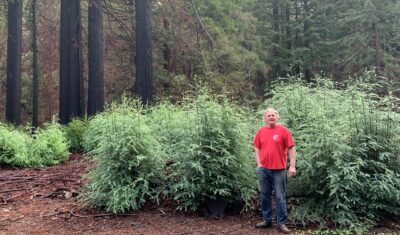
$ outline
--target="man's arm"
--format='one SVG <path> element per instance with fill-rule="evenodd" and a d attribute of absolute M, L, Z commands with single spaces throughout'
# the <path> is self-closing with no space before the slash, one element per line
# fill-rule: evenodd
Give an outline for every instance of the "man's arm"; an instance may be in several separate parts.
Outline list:
<path fill-rule="evenodd" d="M 255 147 L 254 146 L 255 152 L 256 161 L 257 163 L 257 167 L 260 167 L 261 165 L 260 158 L 261 150 L 259 148 Z"/>
<path fill-rule="evenodd" d="M 295 148 L 294 146 L 288 149 L 290 150 L 288 151 L 290 160 L 289 174 L 289 177 L 294 176 L 296 173 L 296 157 Z"/>

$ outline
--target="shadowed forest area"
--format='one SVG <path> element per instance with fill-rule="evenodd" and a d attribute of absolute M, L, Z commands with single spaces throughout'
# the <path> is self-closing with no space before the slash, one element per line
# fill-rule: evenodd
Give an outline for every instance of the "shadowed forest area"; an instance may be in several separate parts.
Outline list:
<path fill-rule="evenodd" d="M 262 125 L 263 110 L 273 106 L 279 111 L 280 122 L 288 127 L 293 134 L 296 144 L 298 174 L 288 181 L 289 226 L 294 234 L 398 234 L 400 230 L 400 8 L 400 2 L 390 0 L 53 0 L 5 0 L 0 3 L 0 212 L 0 233 L 30 233 L 26 228 L 32 226 L 32 232 L 41 234 L 56 233 L 60 227 L 62 233 L 77 233 L 198 234 L 262 234 L 253 225 L 261 219 L 253 142 L 254 135 Z M 218 213 L 211 211 L 210 203 L 222 202 L 224 209 Z M 167 224 L 154 223 L 154 217 Z M 278 230 L 270 229 L 267 233 L 275 234 Z"/>
<path fill-rule="evenodd" d="M 215 92 L 227 91 L 232 98 L 243 104 L 258 105 L 265 96 L 270 84 L 278 77 L 294 76 L 299 75 L 308 82 L 312 82 L 316 76 L 326 76 L 341 82 L 361 76 L 367 70 L 375 70 L 378 80 L 382 80 L 391 84 L 394 91 L 398 88 L 400 64 L 399 59 L 399 5 L 397 1 L 352 0 L 348 1 L 278 0 L 263 1 L 232 0 L 192 1 L 168 0 L 152 1 L 151 10 L 151 22 L 153 66 L 153 98 L 162 99 L 169 98 L 177 102 L 198 80 L 206 81 Z M 136 60 L 136 47 L 135 0 L 116 1 L 105 0 L 102 6 L 103 18 L 102 22 L 104 45 L 104 98 L 106 103 L 119 99 L 123 95 L 133 95 L 135 90 Z M 58 115 L 60 76 L 60 33 L 61 1 L 38 0 L 35 9 L 36 15 L 39 111 L 38 115 L 41 123 L 51 120 L 52 115 Z M 32 48 L 32 16 L 31 1 L 25 0 L 22 6 L 21 39 L 21 115 L 23 124 L 31 120 L 32 110 L 32 60 L 35 49 Z M 80 7 L 81 39 L 78 45 L 82 56 L 82 99 L 88 100 L 88 41 L 89 37 L 88 18 L 88 5 L 90 1 L 79 1 Z M 1 15 L 0 34 L 1 97 L 0 110 L 5 110 L 7 54 L 7 0 L 0 4 Z"/>

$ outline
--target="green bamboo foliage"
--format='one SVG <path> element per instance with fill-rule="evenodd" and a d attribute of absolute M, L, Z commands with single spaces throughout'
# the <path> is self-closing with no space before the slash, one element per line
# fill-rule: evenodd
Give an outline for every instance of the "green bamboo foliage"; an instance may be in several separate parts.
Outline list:
<path fill-rule="evenodd" d="M 29 147 L 30 157 L 29 161 L 31 166 L 38 166 L 36 167 L 45 166 L 56 165 L 63 162 L 68 159 L 70 153 L 68 152 L 69 146 L 68 141 L 63 132 L 60 124 L 54 122 L 46 125 L 43 129 L 39 129 L 33 136 L 33 144 Z"/>
<path fill-rule="evenodd" d="M 74 119 L 64 127 L 64 131 L 65 135 L 68 140 L 70 151 L 74 153 L 82 152 L 84 151 L 83 142 L 83 136 L 86 131 L 88 125 L 87 120 L 83 119 L 79 119 L 77 118 L 75 119 Z"/>
<path fill-rule="evenodd" d="M 303 223 L 314 222 L 322 224 L 332 221 L 339 225 L 361 230 L 369 228 L 359 224 L 370 225 L 383 216 L 389 214 L 400 215 L 400 179 L 399 156 L 400 116 L 392 110 L 393 97 L 380 98 L 374 92 L 378 84 L 361 81 L 355 81 L 340 90 L 336 89 L 338 85 L 326 79 L 319 79 L 316 86 L 311 87 L 301 83 L 295 83 L 288 85 L 277 86 L 273 92 L 273 98 L 264 105 L 278 107 L 282 121 L 286 123 L 293 132 L 297 144 L 299 176 L 290 180 L 290 196 L 300 203 L 293 208 L 291 214 L 293 220 Z"/>
<path fill-rule="evenodd" d="M 146 117 L 142 113 L 143 110 L 137 101 L 132 101 L 124 100 L 122 104 L 113 106 L 108 110 L 92 119 L 89 125 L 89 133 L 99 134 L 93 144 L 94 148 L 91 153 L 95 162 L 97 163 L 95 168 L 90 171 L 87 177 L 90 183 L 86 187 L 82 197 L 84 204 L 88 206 L 105 208 L 108 211 L 116 213 L 139 209 L 145 202 L 156 199 L 161 189 L 161 172 L 163 165 L 162 155 L 156 140 L 151 133 L 147 124 Z M 95 127 L 92 125 L 101 123 L 101 126 Z M 85 134 L 86 139 L 91 137 L 87 134 Z"/>
<path fill-rule="evenodd" d="M 164 104 L 157 107 L 152 111 L 151 125 L 161 138 L 160 141 L 167 153 L 169 163 L 167 169 L 167 194 L 175 199 L 179 204 L 178 209 L 187 210 L 197 210 L 206 199 L 223 199 L 229 202 L 242 202 L 246 208 L 250 207 L 250 201 L 255 194 L 255 177 L 253 165 L 254 161 L 250 135 L 251 128 L 247 113 L 228 101 L 225 97 L 214 97 L 204 88 L 198 88 L 194 97 L 187 97 L 180 107 Z"/>
<path fill-rule="evenodd" d="M 67 159 L 69 155 L 68 149 L 69 147 L 68 142 L 59 124 L 54 122 L 52 123 L 45 124 L 44 128 L 37 129 L 32 136 L 22 129 L 16 129 L 10 126 L 0 125 L 0 164 L 4 164 L 22 167 L 39 167 L 59 164 Z M 31 128 L 26 128 L 27 130 Z"/>
<path fill-rule="evenodd" d="M 9 126 L 4 125 L 0 123 L 0 165 L 4 164 L 22 166 L 28 165 L 29 159 L 29 154 L 28 147 L 31 144 L 32 140 L 29 135 Z"/>

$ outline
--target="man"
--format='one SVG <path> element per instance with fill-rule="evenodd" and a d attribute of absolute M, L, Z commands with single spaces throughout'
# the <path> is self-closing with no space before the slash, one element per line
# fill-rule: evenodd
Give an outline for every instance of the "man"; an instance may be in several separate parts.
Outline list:
<path fill-rule="evenodd" d="M 261 195 L 261 206 L 263 218 L 263 222 L 259 223 L 254 227 L 259 228 L 272 228 L 272 192 L 275 191 L 276 209 L 276 220 L 278 230 L 284 233 L 288 233 L 291 231 L 286 227 L 287 218 L 286 195 L 286 188 L 287 174 L 290 177 L 296 175 L 296 161 L 294 144 L 295 145 L 292 135 L 286 127 L 278 124 L 279 116 L 277 111 L 273 108 L 269 108 L 265 111 L 264 116 L 265 126 L 260 128 L 257 133 L 254 140 L 255 152 L 257 164 L 257 173 L 259 180 Z M 290 158 L 290 165 L 288 173 L 286 172 L 287 158 L 288 153 Z"/>

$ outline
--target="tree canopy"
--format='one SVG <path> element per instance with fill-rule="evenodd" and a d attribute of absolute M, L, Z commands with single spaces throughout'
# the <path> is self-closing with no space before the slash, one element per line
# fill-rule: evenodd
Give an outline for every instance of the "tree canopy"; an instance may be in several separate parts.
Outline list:
<path fill-rule="evenodd" d="M 152 79 L 151 83 L 152 97 L 159 99 L 179 100 L 185 92 L 189 91 L 198 80 L 206 81 L 215 92 L 227 91 L 232 98 L 244 104 L 258 104 L 273 81 L 280 77 L 299 76 L 308 82 L 313 82 L 315 77 L 322 75 L 332 76 L 335 81 L 344 81 L 361 75 L 367 70 L 376 70 L 376 79 L 391 83 L 394 91 L 398 87 L 400 71 L 400 27 L 398 23 L 400 19 L 400 5 L 399 1 L 385 0 L 381 1 L 369 0 L 330 1 L 326 0 L 194 0 L 159 0 L 151 2 L 151 29 Z M 104 79 L 103 83 L 104 99 L 100 96 L 100 105 L 118 99 L 123 95 L 133 95 L 139 91 L 134 86 L 138 81 L 136 72 L 137 58 L 136 12 L 135 1 L 104 0 L 102 8 L 104 17 L 101 21 L 102 25 L 104 45 L 103 49 Z M 39 118 L 41 122 L 58 113 L 59 106 L 58 77 L 66 76 L 65 72 L 59 73 L 59 58 L 68 47 L 60 45 L 60 32 L 62 28 L 61 1 L 42 0 L 37 2 L 37 45 L 39 73 Z M 72 112 L 82 115 L 84 102 L 89 99 L 86 93 L 94 90 L 88 84 L 90 70 L 88 62 L 94 38 L 89 23 L 88 11 L 93 1 L 79 1 L 81 10 L 81 26 L 82 36 L 80 44 L 76 42 L 68 52 L 72 53 L 74 48 L 80 51 L 72 61 L 82 68 L 83 78 L 80 85 L 66 93 L 74 92 L 82 104 Z M 21 50 L 21 116 L 23 122 L 30 119 L 32 109 L 32 71 L 31 67 L 34 50 L 30 45 L 32 41 L 32 34 L 23 34 Z M 1 94 L 6 94 L 7 60 L 7 4 L 0 4 L 0 50 L 0 64 Z M 31 26 L 29 19 L 31 13 L 24 10 L 23 15 L 23 31 Z M 5 97 L 1 95 L 0 111 L 5 112 Z M 30 1 L 24 1 L 23 9 L 29 9 Z M 102 77 L 102 73 L 90 76 Z"/>

